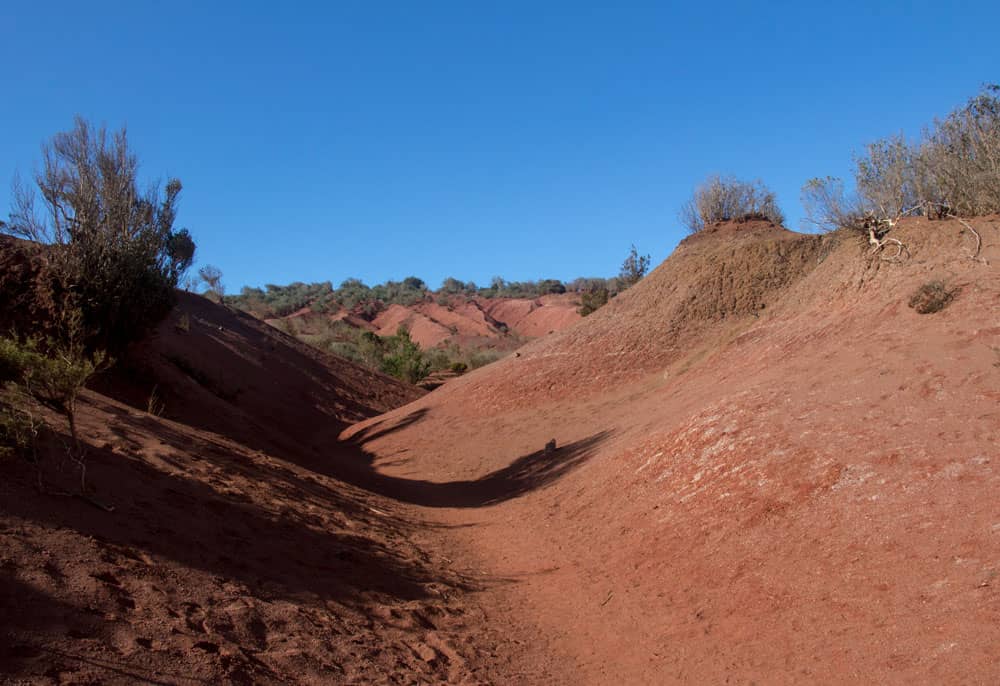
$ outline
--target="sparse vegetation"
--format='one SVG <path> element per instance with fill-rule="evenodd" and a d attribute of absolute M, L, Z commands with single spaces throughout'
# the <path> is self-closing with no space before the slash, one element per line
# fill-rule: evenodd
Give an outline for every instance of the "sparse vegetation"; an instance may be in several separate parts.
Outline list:
<path fill-rule="evenodd" d="M 225 292 L 225 288 L 222 282 L 222 270 L 213 265 L 206 265 L 198 269 L 198 275 L 205 288 L 204 295 L 215 302 L 223 302 Z"/>
<path fill-rule="evenodd" d="M 381 368 L 383 372 L 412 384 L 418 383 L 430 373 L 430 363 L 422 353 L 419 345 L 411 339 L 409 332 L 405 327 L 400 327 L 394 336 L 379 338 L 379 344 L 382 351 Z"/>
<path fill-rule="evenodd" d="M 640 256 L 634 244 L 633 244 L 629 253 L 622 265 L 619 274 L 619 280 L 624 288 L 629 288 L 643 278 L 649 269 L 650 263 L 650 255 Z"/>
<path fill-rule="evenodd" d="M 949 305 L 957 293 L 953 290 L 949 290 L 941 280 L 933 280 L 922 285 L 914 292 L 909 301 L 909 307 L 913 308 L 918 314 L 926 314 L 939 312 Z"/>
<path fill-rule="evenodd" d="M 3 385 L 0 414 L 0 436 L 8 449 L 24 454 L 30 453 L 32 458 L 39 466 L 39 482 L 41 486 L 41 469 L 36 442 L 39 433 L 46 424 L 42 414 L 33 408 L 36 403 L 56 412 L 65 418 L 70 439 L 65 445 L 65 453 L 79 469 L 80 493 L 86 493 L 86 448 L 79 435 L 76 422 L 76 405 L 78 396 L 89 379 L 106 364 L 104 352 L 87 353 L 80 338 L 69 333 L 62 341 L 49 340 L 44 347 L 36 338 L 0 337 L 0 381 Z"/>
<path fill-rule="evenodd" d="M 869 144 L 855 160 L 855 194 L 848 194 L 841 179 L 831 177 L 810 179 L 803 188 L 802 196 L 807 222 L 823 230 L 842 228 L 854 229 L 867 235 L 875 252 L 891 241 L 904 253 L 902 244 L 885 236 L 903 215 L 922 215 L 933 219 L 949 216 L 959 218 L 1000 212 L 1000 86 L 990 85 L 970 101 L 924 131 L 919 141 L 911 142 L 901 135 L 893 135 Z M 977 249 L 973 259 L 978 256 L 978 234 L 968 226 L 977 237 Z"/>
<path fill-rule="evenodd" d="M 843 181 L 835 176 L 809 179 L 801 190 L 801 200 L 805 213 L 804 222 L 823 231 L 832 231 L 840 228 L 861 227 L 864 217 L 864 210 L 857 196 L 850 196 L 846 193 Z"/>
<path fill-rule="evenodd" d="M 775 194 L 759 180 L 749 182 L 740 180 L 732 176 L 715 176 L 710 177 L 696 189 L 691 199 L 682 206 L 680 213 L 681 222 L 693 233 L 703 230 L 706 226 L 723 221 L 743 221 L 753 219 L 762 219 L 781 225 L 784 221 L 784 216 L 778 205 Z"/>
<path fill-rule="evenodd" d="M 0 387 L 0 457 L 14 456 L 23 458 L 38 465 L 38 438 L 43 425 L 33 406 L 33 400 L 14 382 L 5 382 Z"/>
<path fill-rule="evenodd" d="M 586 292 L 581 295 L 581 305 L 578 311 L 580 315 L 585 317 L 602 307 L 608 302 L 610 297 L 608 289 L 603 288 L 594 291 Z"/>
<path fill-rule="evenodd" d="M 156 184 L 141 192 L 138 177 L 138 161 L 129 146 L 125 129 L 110 134 L 78 117 L 72 130 L 57 134 L 43 148 L 43 169 L 34 176 L 38 192 L 16 182 L 10 222 L 3 225 L 4 232 L 46 244 L 53 296 L 67 310 L 78 310 L 82 316 L 82 332 L 88 348 L 119 350 L 161 319 L 174 303 L 174 289 L 194 259 L 195 245 L 187 229 L 173 229 L 182 183 L 170 178 L 163 191 Z"/>
<path fill-rule="evenodd" d="M 477 287 L 474 282 L 462 282 L 452 277 L 446 278 L 437 292 L 430 291 L 422 280 L 416 277 L 408 277 L 401 282 L 391 281 L 370 287 L 360 280 L 353 278 L 345 280 L 335 289 L 329 281 L 309 284 L 297 282 L 284 286 L 269 284 L 264 288 L 244 287 L 238 295 L 225 296 L 226 303 L 265 319 L 273 319 L 287 316 L 304 308 L 320 313 L 332 312 L 342 308 L 357 316 L 370 321 L 389 306 L 395 304 L 410 306 L 427 301 L 434 301 L 446 306 L 454 298 L 535 298 L 550 294 L 583 293 L 604 289 L 614 294 L 626 287 L 621 277 L 605 278 L 578 278 L 566 283 L 556 279 L 545 279 L 537 281 L 508 281 L 499 276 L 493 278 L 489 287 Z M 636 267 L 642 267 L 642 257 L 636 255 Z"/>

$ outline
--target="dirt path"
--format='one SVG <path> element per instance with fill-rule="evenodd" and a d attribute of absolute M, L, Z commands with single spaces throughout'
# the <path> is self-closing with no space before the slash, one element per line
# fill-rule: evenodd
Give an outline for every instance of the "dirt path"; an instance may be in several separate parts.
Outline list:
<path fill-rule="evenodd" d="M 420 508 L 421 516 L 441 525 L 448 557 L 461 566 L 507 583 L 490 585 L 475 597 L 491 621 L 535 636 L 516 657 L 537 670 L 525 683 L 633 684 L 706 683 L 996 683 L 1000 678 L 1000 500 L 1000 281 L 995 267 L 972 263 L 936 225 L 906 236 L 915 257 L 904 271 L 864 262 L 849 246 L 825 258 L 820 268 L 763 315 L 725 320 L 658 368 L 643 351 L 656 321 L 652 307 L 643 322 L 648 331 L 595 337 L 592 330 L 620 331 L 639 320 L 609 311 L 603 319 L 526 348 L 520 358 L 499 362 L 485 374 L 451 383 L 412 405 L 350 428 L 343 436 L 359 445 L 375 473 L 367 487 Z M 948 308 L 934 315 L 918 315 L 906 302 L 921 283 L 945 278 L 962 293 Z M 990 260 L 1000 260 L 996 222 L 992 223 Z M 647 308 L 651 296 L 637 293 L 637 304 Z M 559 447 L 549 454 L 543 448 L 554 437 Z M 673 294 L 672 280 L 663 278 L 663 292 Z"/>
<path fill-rule="evenodd" d="M 0 485 L 0 678 L 15 683 L 372 683 L 377 684 L 1000 683 L 1000 290 L 1000 219 L 983 224 L 985 264 L 964 258 L 961 225 L 917 223 L 905 234 L 913 261 L 890 268 L 848 242 L 838 246 L 765 227 L 692 239 L 652 275 L 578 326 L 426 395 L 308 349 L 254 321 L 194 298 L 152 340 L 146 356 L 169 386 L 170 419 L 143 412 L 150 389 L 137 382 L 115 396 L 86 393 L 79 424 L 91 447 L 89 474 L 99 498 L 116 504 L 114 516 L 73 498 L 39 498 L 30 466 L 8 461 Z M 959 293 L 945 310 L 922 316 L 906 305 L 916 287 L 941 278 Z"/>

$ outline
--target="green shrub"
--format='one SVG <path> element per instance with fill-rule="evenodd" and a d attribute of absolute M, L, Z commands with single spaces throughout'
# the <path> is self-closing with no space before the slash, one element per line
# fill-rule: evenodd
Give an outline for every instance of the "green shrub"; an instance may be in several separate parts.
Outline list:
<path fill-rule="evenodd" d="M 37 458 L 35 446 L 39 430 L 45 423 L 32 411 L 31 402 L 37 402 L 59 413 L 66 419 L 71 442 L 67 447 L 67 454 L 79 468 L 81 493 L 86 491 L 86 451 L 79 437 L 76 422 L 76 408 L 77 398 L 87 382 L 106 362 L 103 352 L 85 353 L 82 343 L 49 342 L 44 350 L 35 338 L 20 339 L 13 337 L 0 337 L 0 380 L 4 385 L 0 406 L 0 438 L 9 450 L 22 453 L 30 452 Z M 72 336 L 67 336 L 67 341 L 73 341 Z"/>
<path fill-rule="evenodd" d="M 16 456 L 25 458 L 33 462 L 37 462 L 37 442 L 42 423 L 32 408 L 32 400 L 14 383 L 8 382 L 0 386 L 0 456 Z"/>
<path fill-rule="evenodd" d="M 585 317 L 592 313 L 607 303 L 609 299 L 609 293 L 607 289 L 603 288 L 590 292 L 586 292 L 581 295 L 581 306 L 578 310 L 579 314 Z"/>
<path fill-rule="evenodd" d="M 430 373 L 430 363 L 423 355 L 418 344 L 412 340 L 408 330 L 401 326 L 394 336 L 383 338 L 383 356 L 381 362 L 381 371 L 412 384 L 418 383 Z"/>
<path fill-rule="evenodd" d="M 164 317 L 174 303 L 174 289 L 194 259 L 195 245 L 187 229 L 173 230 L 181 184 L 178 179 L 169 179 L 162 194 L 158 185 L 141 192 L 139 185 L 137 159 L 129 147 L 124 129 L 109 135 L 103 127 L 97 128 L 78 117 L 72 130 L 57 134 L 43 147 L 44 165 L 35 178 L 44 211 L 37 211 L 35 192 L 16 183 L 11 220 L 2 230 L 51 246 L 47 253 L 55 294 L 71 308 L 80 308 L 84 338 L 90 350 L 107 348 L 118 351 Z"/>
<path fill-rule="evenodd" d="M 644 277 L 649 268 L 651 259 L 649 255 L 641 256 L 638 252 L 635 245 L 633 244 L 629 253 L 621 266 L 618 278 L 623 288 L 629 288 Z"/>

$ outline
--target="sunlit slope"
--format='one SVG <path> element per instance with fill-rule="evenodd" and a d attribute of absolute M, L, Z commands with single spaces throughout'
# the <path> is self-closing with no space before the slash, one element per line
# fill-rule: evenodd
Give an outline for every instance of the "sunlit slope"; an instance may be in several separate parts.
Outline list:
<path fill-rule="evenodd" d="M 504 534 L 470 536 L 469 545 L 486 557 L 554 570 L 511 591 L 542 609 L 538 621 L 552 630 L 556 649 L 575 656 L 597 682 L 611 663 L 626 682 L 715 681 L 736 677 L 773 683 L 846 678 L 897 681 L 989 682 L 1000 677 L 993 650 L 1000 640 L 1000 535 L 1000 314 L 1000 221 L 990 218 L 973 221 L 983 244 L 960 222 L 906 221 L 893 232 L 909 248 L 909 260 L 885 262 L 857 236 L 802 236 L 762 224 L 721 226 L 688 239 L 644 281 L 574 327 L 529 345 L 520 354 L 462 378 L 406 407 L 348 430 L 387 474 L 417 473 L 442 482 L 483 479 L 554 440 L 573 455 L 568 469 L 559 448 L 549 457 L 560 478 L 547 478 L 542 463 L 536 489 L 521 483 L 515 498 L 493 500 Z M 920 285 L 939 280 L 954 299 L 940 312 L 921 315 L 907 304 Z"/>

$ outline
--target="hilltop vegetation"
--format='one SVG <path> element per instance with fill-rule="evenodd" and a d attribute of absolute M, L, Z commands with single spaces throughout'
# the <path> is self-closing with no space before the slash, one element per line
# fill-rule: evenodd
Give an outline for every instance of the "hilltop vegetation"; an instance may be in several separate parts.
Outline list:
<path fill-rule="evenodd" d="M 529 310 L 543 306 L 540 299 L 550 296 L 566 296 L 580 317 L 588 315 L 643 278 L 649 268 L 650 257 L 641 255 L 633 244 L 616 278 L 581 277 L 566 283 L 556 279 L 532 281 L 510 281 L 495 276 L 488 287 L 479 287 L 473 282 L 447 277 L 435 292 L 422 279 L 412 276 L 371 286 L 356 278 L 345 279 L 336 289 L 330 281 L 314 283 L 297 282 L 284 286 L 269 284 L 264 288 L 244 287 L 239 295 L 224 296 L 220 285 L 221 275 L 217 267 L 201 269 L 206 296 L 251 314 L 313 346 L 416 384 L 433 372 L 463 373 L 501 358 L 531 338 L 515 330 L 509 323 L 488 313 L 491 301 L 530 300 Z M 424 310 L 419 314 L 450 330 L 452 336 L 424 349 L 411 337 L 407 322 L 398 322 L 388 334 L 375 332 L 372 325 L 393 306 Z M 440 322 L 441 318 L 465 317 L 457 311 L 471 305 L 471 315 L 487 329 L 474 338 L 462 337 L 459 324 Z M 444 310 L 434 312 L 434 305 Z"/>
<path fill-rule="evenodd" d="M 369 321 L 392 304 L 411 306 L 425 301 L 448 302 L 452 297 L 489 299 L 510 298 L 536 298 L 552 294 L 577 293 L 590 293 L 602 290 L 615 294 L 631 285 L 621 278 L 581 277 L 565 283 L 556 279 L 545 279 L 537 281 L 508 281 L 499 276 L 492 279 L 488 287 L 479 287 L 472 281 L 464 282 L 452 277 L 446 278 L 436 291 L 429 288 L 423 280 L 413 275 L 399 281 L 390 280 L 370 287 L 358 278 L 345 279 L 336 289 L 330 281 L 310 283 L 296 282 L 286 285 L 267 284 L 264 288 L 245 286 L 238 295 L 224 296 L 224 303 L 264 319 L 273 319 L 287 316 L 305 309 L 320 314 L 330 314 L 344 309 Z"/>

